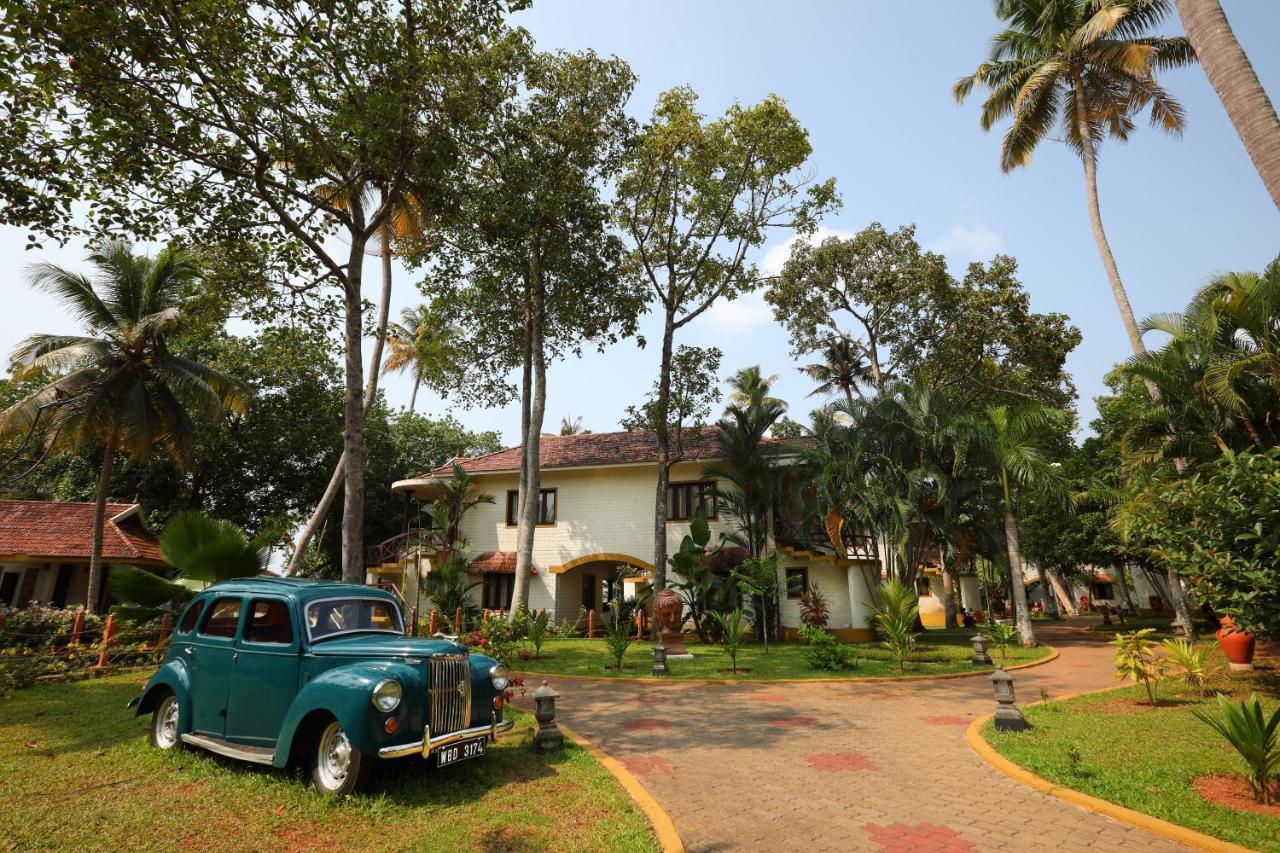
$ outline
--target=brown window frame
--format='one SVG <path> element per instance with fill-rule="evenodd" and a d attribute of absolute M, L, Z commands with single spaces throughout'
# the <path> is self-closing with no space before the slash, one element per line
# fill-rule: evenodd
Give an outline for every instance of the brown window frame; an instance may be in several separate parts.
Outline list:
<path fill-rule="evenodd" d="M 797 600 L 802 598 L 809 585 L 808 567 L 793 566 L 784 568 L 784 587 L 786 594 L 786 598 L 790 600 Z M 798 592 L 793 592 L 792 586 L 790 582 L 793 574 L 798 574 L 803 580 Z"/>
<path fill-rule="evenodd" d="M 688 523 L 693 519 L 694 507 L 692 493 L 688 501 L 688 514 L 683 517 L 677 517 L 673 515 L 675 489 L 690 490 L 697 488 L 710 487 L 712 511 L 706 516 L 708 520 L 718 520 L 719 498 L 717 480 L 701 480 L 697 481 L 686 481 L 669 483 L 667 487 L 667 496 L 666 519 L 667 523 Z"/>
<path fill-rule="evenodd" d="M 516 490 L 507 490 L 504 518 L 506 527 L 518 527 L 517 513 L 518 509 L 518 489 Z M 549 494 L 553 496 L 551 509 L 552 509 L 550 521 L 539 521 L 537 527 L 549 527 L 557 525 L 558 509 L 558 488 L 552 488 L 541 488 L 539 492 L 540 514 L 541 519 L 541 500 L 543 495 Z"/>

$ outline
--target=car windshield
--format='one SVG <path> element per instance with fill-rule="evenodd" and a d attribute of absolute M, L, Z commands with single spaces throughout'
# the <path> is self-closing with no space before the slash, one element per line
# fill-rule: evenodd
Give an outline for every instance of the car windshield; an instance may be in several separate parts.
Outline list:
<path fill-rule="evenodd" d="M 338 635 L 356 632 L 382 632 L 403 634 L 403 627 L 398 609 L 392 602 L 378 598 L 344 598 L 313 601 L 306 609 L 308 633 L 313 641 Z"/>

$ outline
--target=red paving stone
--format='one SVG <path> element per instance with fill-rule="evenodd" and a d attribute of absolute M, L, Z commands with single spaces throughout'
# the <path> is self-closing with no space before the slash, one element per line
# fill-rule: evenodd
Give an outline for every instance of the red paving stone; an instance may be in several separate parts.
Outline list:
<path fill-rule="evenodd" d="M 788 700 L 786 696 L 779 694 L 758 694 L 749 697 L 749 701 L 765 703 L 784 703 Z"/>
<path fill-rule="evenodd" d="M 1081 809 L 1013 781 L 980 760 L 966 744 L 964 722 L 995 710 L 989 678 L 978 676 L 937 681 L 807 682 L 779 685 L 666 683 L 659 692 L 642 683 L 615 680 L 555 682 L 563 697 L 557 708 L 564 722 L 620 760 L 634 762 L 636 778 L 670 815 L 687 850 L 705 853 L 743 853 L 756 850 L 861 851 L 1061 851 L 1068 853 L 1171 853 L 1188 849 L 1140 829 Z M 1037 623 L 1036 632 L 1062 652 L 1058 661 L 1012 673 L 1021 702 L 1035 701 L 1042 687 L 1054 695 L 1115 686 L 1108 636 Z M 670 701 L 635 718 L 639 697 L 657 692 Z M 754 700 L 763 696 L 785 696 L 789 715 Z M 515 700 L 531 709 L 531 696 Z M 931 717 L 955 722 L 929 723 Z"/>
<path fill-rule="evenodd" d="M 948 851 L 948 853 L 966 853 L 975 849 L 973 844 L 965 840 L 953 829 L 928 823 L 922 823 L 912 826 L 898 823 L 885 826 L 874 824 L 867 824 L 863 828 L 885 853 L 916 853 L 916 851 Z"/>
<path fill-rule="evenodd" d="M 632 773 L 636 775 L 645 776 L 661 773 L 670 775 L 674 772 L 672 766 L 668 760 L 655 756 L 641 756 L 624 757 L 620 759 L 621 763 Z"/>
<path fill-rule="evenodd" d="M 665 730 L 671 728 L 671 723 L 665 719 L 641 717 L 642 718 L 633 718 L 623 721 L 622 728 L 627 731 Z"/>
<path fill-rule="evenodd" d="M 662 704 L 670 701 L 670 697 L 660 694 L 639 694 L 633 697 L 633 701 L 643 704 Z"/>
<path fill-rule="evenodd" d="M 878 770 L 878 766 L 859 753 L 851 752 L 846 753 L 810 754 L 803 756 L 814 768 L 824 772 Z"/>
<path fill-rule="evenodd" d="M 922 722 L 929 725 L 942 726 L 948 726 L 952 725 L 965 726 L 972 722 L 972 718 L 953 716 L 923 716 L 918 719 Z"/>

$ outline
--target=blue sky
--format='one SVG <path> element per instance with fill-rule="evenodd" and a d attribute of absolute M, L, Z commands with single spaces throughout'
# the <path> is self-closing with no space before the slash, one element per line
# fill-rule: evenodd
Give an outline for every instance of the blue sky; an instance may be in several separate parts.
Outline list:
<path fill-rule="evenodd" d="M 1105 371 L 1129 351 L 1089 229 L 1080 164 L 1061 144 L 1045 144 L 1030 167 L 1006 176 L 998 169 L 999 134 L 980 131 L 976 100 L 957 108 L 949 86 L 981 60 L 997 23 L 986 0 L 892 3 L 839 0 L 802 2 L 634 0 L 535 0 L 533 8 L 514 17 L 546 49 L 591 49 L 626 59 L 640 78 L 630 106 L 637 118 L 646 118 L 659 91 L 687 83 L 701 95 L 703 112 L 717 115 L 735 100 L 751 103 L 772 92 L 783 96 L 812 137 L 814 174 L 836 177 L 845 207 L 823 224 L 835 232 L 855 232 L 874 220 L 891 227 L 915 222 L 920 242 L 947 255 L 954 272 L 999 251 L 1015 256 L 1035 310 L 1064 312 L 1083 331 L 1084 341 L 1067 363 L 1080 392 L 1081 419 L 1090 419 Z M 1166 74 L 1163 82 L 1183 103 L 1190 119 L 1186 135 L 1179 141 L 1142 127 L 1129 144 L 1104 147 L 1100 169 L 1102 215 L 1137 314 L 1178 309 L 1204 279 L 1222 271 L 1259 269 L 1280 251 L 1280 214 L 1275 210 L 1202 70 L 1195 67 Z M 554 429 L 561 416 L 581 416 L 587 429 L 616 430 L 624 409 L 648 391 L 656 372 L 658 353 L 626 341 L 605 352 L 550 367 L 546 428 Z M 788 340 L 757 295 L 718 308 L 683 331 L 682 342 L 721 347 L 724 374 L 753 363 L 779 376 L 777 390 L 800 420 L 817 403 L 788 353 Z M 21 266 L 37 259 L 77 264 L 82 247 L 26 254 L 21 231 L 0 228 L 0 263 L 17 310 L 0 314 L 0 351 L 7 352 L 29 331 L 69 331 L 73 328 L 57 307 L 22 283 Z M 1223 0 L 1227 15 L 1273 101 L 1280 101 L 1279 3 Z M 453 411 L 470 428 L 500 430 L 508 444 L 518 439 L 518 409 Z M 392 376 L 385 385 L 393 404 L 408 403 L 409 382 Z M 424 392 L 419 395 L 418 411 L 442 415 L 450 404 Z M 401 273 L 395 306 L 416 302 L 417 292 Z M 757 259 L 768 265 L 785 256 L 781 234 Z M 653 340 L 657 329 L 651 314 L 641 328 Z"/>

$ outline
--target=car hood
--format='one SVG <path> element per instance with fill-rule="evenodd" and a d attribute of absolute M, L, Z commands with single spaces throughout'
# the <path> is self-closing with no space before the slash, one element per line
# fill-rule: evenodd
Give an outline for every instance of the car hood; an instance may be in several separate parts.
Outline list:
<path fill-rule="evenodd" d="M 464 645 L 445 640 L 407 637 L 399 635 L 369 633 L 317 641 L 310 646 L 312 654 L 319 656 L 398 657 L 424 657 L 440 654 L 460 654 L 468 652 Z"/>

